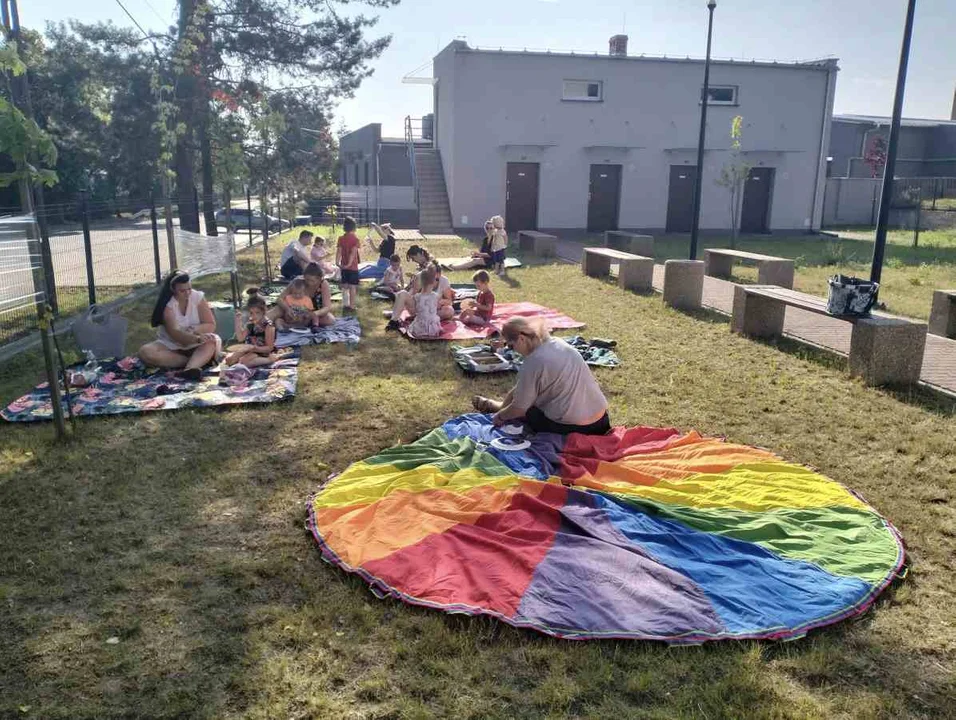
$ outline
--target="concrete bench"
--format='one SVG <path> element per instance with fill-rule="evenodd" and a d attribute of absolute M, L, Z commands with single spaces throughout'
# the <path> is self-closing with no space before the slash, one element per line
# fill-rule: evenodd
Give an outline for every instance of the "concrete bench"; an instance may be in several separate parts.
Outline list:
<path fill-rule="evenodd" d="M 889 384 L 903 385 L 916 383 L 919 379 L 923 359 L 927 328 L 927 324 L 880 313 L 865 317 L 841 316 L 837 318 L 852 324 L 849 365 L 851 375 L 861 377 L 866 384 L 875 386 Z M 831 317 L 826 310 L 826 299 L 775 286 L 737 285 L 735 289 L 731 330 L 756 338 L 776 338 L 783 334 L 785 311 L 788 306 Z"/>
<path fill-rule="evenodd" d="M 931 312 L 927 332 L 949 338 L 956 338 L 956 290 L 938 290 L 934 292 Z"/>
<path fill-rule="evenodd" d="M 518 231 L 518 246 L 520 251 L 529 251 L 536 255 L 544 257 L 553 257 L 557 255 L 557 237 L 543 232 L 528 230 Z"/>
<path fill-rule="evenodd" d="M 641 256 L 612 249 L 597 247 L 585 247 L 582 258 L 582 269 L 585 274 L 591 277 L 609 277 L 612 263 L 619 264 L 618 285 L 622 288 L 644 292 L 653 290 L 652 286 L 654 262 L 653 258 Z"/>
<path fill-rule="evenodd" d="M 709 276 L 726 278 L 730 277 L 735 260 L 755 264 L 758 269 L 758 283 L 762 285 L 774 285 L 785 288 L 792 288 L 794 279 L 794 260 L 784 258 L 728 249 L 705 249 L 705 274 Z"/>
<path fill-rule="evenodd" d="M 607 247 L 645 257 L 654 257 L 654 236 L 637 234 L 616 230 L 607 230 L 604 235 L 604 246 Z"/>
<path fill-rule="evenodd" d="M 663 301 L 666 305 L 677 309 L 690 310 L 700 309 L 702 305 L 704 270 L 704 262 L 696 260 L 666 260 L 664 264 Z"/>

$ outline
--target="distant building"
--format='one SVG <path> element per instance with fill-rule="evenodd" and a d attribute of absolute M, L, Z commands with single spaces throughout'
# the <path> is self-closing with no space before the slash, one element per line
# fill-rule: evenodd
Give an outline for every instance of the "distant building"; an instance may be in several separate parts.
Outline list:
<path fill-rule="evenodd" d="M 956 120 L 943 120 L 903 118 L 901 128 L 895 170 L 895 177 L 908 178 L 956 177 Z M 871 150 L 881 137 L 884 144 L 888 141 L 891 118 L 879 116 L 845 115 L 834 115 L 832 123 L 829 156 L 829 177 L 869 178 L 874 176 L 873 163 L 866 163 Z M 883 176 L 880 169 L 877 174 Z"/>
<path fill-rule="evenodd" d="M 375 123 L 346 134 L 339 139 L 339 180 L 340 198 L 344 205 L 356 208 L 356 212 L 365 218 L 378 222 L 389 222 L 398 227 L 416 227 L 419 220 L 412 178 L 412 173 L 405 139 L 381 137 L 381 124 Z M 430 140 L 418 140 L 415 145 L 431 146 Z"/>
<path fill-rule="evenodd" d="M 609 55 L 476 49 L 457 39 L 444 48 L 433 60 L 434 134 L 452 222 L 455 228 L 480 228 L 487 217 L 504 213 L 509 231 L 530 228 L 587 228 L 596 231 L 621 227 L 656 231 L 687 232 L 691 223 L 704 63 L 700 60 L 627 55 L 626 36 L 614 36 Z M 744 232 L 809 230 L 820 228 L 837 63 L 831 59 L 802 63 L 716 61 L 712 63 L 700 227 L 722 231 L 730 226 L 727 191 L 714 184 L 729 156 L 731 121 L 737 115 L 744 116 L 743 151 L 754 168 L 744 190 L 742 228 Z"/>

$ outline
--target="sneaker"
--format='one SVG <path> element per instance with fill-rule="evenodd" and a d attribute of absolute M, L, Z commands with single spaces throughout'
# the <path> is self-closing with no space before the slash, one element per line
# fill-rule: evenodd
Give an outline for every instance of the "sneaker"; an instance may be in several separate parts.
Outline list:
<path fill-rule="evenodd" d="M 393 331 L 391 330 L 397 331 L 400 327 L 399 323 L 395 320 L 389 320 L 385 327 L 386 331 Z"/>
<path fill-rule="evenodd" d="M 391 318 L 393 314 L 393 310 L 385 310 L 383 311 L 382 312 L 382 316 L 386 318 Z"/>

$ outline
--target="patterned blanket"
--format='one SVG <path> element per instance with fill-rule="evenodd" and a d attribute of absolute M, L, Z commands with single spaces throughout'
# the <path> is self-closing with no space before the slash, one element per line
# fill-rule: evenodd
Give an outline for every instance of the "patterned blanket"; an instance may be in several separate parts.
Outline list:
<path fill-rule="evenodd" d="M 95 416 L 238 404 L 269 403 L 293 397 L 296 391 L 299 358 L 296 350 L 289 355 L 270 366 L 244 372 L 231 372 L 228 378 L 221 379 L 217 368 L 207 369 L 200 381 L 192 382 L 178 378 L 175 372 L 145 367 L 138 358 L 128 357 L 118 361 L 101 362 L 101 374 L 90 387 L 71 389 L 72 408 L 75 416 Z M 43 383 L 26 395 L 13 402 L 0 412 L 0 416 L 10 422 L 32 422 L 52 420 L 52 406 L 48 383 Z M 67 400 L 61 389 L 63 408 L 67 413 Z M 81 370 L 83 366 L 78 365 L 71 369 Z"/>
<path fill-rule="evenodd" d="M 452 346 L 451 350 L 455 361 L 467 374 L 483 374 L 516 371 L 523 361 L 523 356 L 507 348 L 497 349 L 497 355 L 505 360 L 507 364 L 496 365 L 491 369 L 477 369 L 474 363 L 470 361 L 469 357 L 477 354 L 485 354 L 493 352 L 491 345 L 481 344 L 467 347 Z M 616 367 L 620 365 L 620 361 L 614 350 L 609 347 L 605 341 L 590 341 L 580 336 L 575 336 L 568 338 L 557 338 L 568 343 L 578 351 L 588 365 L 603 367 Z"/>
<path fill-rule="evenodd" d="M 358 318 L 352 317 L 339 318 L 330 326 L 313 329 L 305 329 L 301 331 L 281 331 L 277 333 L 276 347 L 295 347 L 316 344 L 337 343 L 341 342 L 355 344 L 360 341 L 361 329 Z"/>

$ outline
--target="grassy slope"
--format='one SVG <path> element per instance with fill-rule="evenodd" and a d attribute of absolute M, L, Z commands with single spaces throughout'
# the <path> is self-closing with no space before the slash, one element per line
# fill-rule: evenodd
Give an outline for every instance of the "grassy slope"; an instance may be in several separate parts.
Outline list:
<path fill-rule="evenodd" d="M 551 640 L 483 619 L 460 618 L 375 600 L 363 584 L 324 564 L 304 528 L 305 500 L 329 474 L 395 443 L 409 441 L 467 407 L 469 395 L 504 390 L 509 378 L 467 379 L 452 365 L 445 343 L 414 344 L 382 332 L 381 306 L 363 298 L 360 312 L 367 335 L 355 353 L 338 346 L 309 350 L 301 367 L 299 395 L 292 404 L 90 420 L 81 423 L 75 442 L 52 445 L 50 427 L 2 426 L 0 439 L 0 716 L 59 718 L 178 717 L 306 718 L 545 717 L 951 717 L 956 653 L 956 606 L 952 603 L 956 549 L 956 424 L 951 406 L 928 397 L 871 390 L 847 378 L 843 365 L 788 345 L 779 348 L 732 336 L 725 321 L 707 314 L 694 317 L 663 309 L 658 296 L 638 297 L 559 265 L 514 270 L 511 283 L 495 285 L 500 301 L 526 298 L 560 308 L 587 323 L 589 335 L 617 337 L 624 366 L 598 373 L 617 423 L 680 426 L 772 449 L 850 485 L 891 518 L 904 534 L 914 563 L 908 580 L 864 618 L 789 644 L 738 643 L 690 649 L 630 642 L 575 643 Z M 25 357 L 0 372 L 0 394 L 6 401 L 33 384 L 37 358 Z M 142 305 L 133 312 L 131 345 L 148 337 Z M 210 279 L 199 287 L 224 292 L 226 283 Z M 453 243 L 432 247 L 460 255 Z M 244 259 L 248 280 L 254 264 Z"/>

